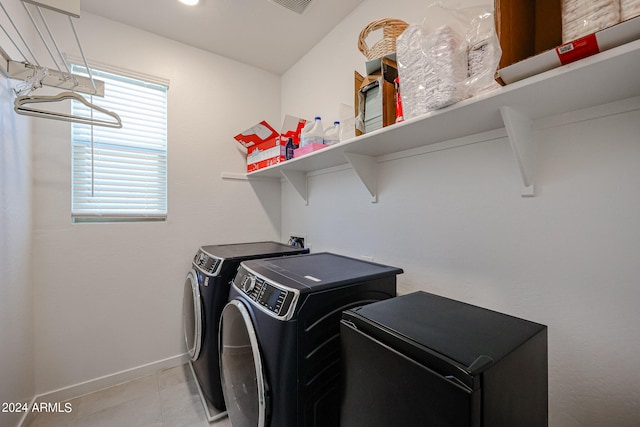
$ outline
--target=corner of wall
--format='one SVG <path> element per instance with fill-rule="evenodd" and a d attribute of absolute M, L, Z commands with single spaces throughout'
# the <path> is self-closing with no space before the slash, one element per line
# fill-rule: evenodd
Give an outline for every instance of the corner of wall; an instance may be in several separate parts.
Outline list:
<path fill-rule="evenodd" d="M 0 375 L 0 402 L 16 402 L 27 403 L 33 398 L 35 391 L 33 344 L 33 295 L 29 261 L 32 241 L 31 198 L 32 193 L 30 120 L 16 115 L 11 108 L 13 96 L 10 80 L 0 75 L 0 237 L 0 276 L 2 280 L 0 291 Z M 23 414 L 19 412 L 4 412 L 0 413 L 0 425 L 18 425 Z"/>

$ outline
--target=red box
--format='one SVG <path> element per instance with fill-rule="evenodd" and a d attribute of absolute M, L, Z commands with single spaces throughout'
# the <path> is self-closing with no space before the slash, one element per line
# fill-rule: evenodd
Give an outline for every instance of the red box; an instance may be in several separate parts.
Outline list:
<path fill-rule="evenodd" d="M 282 142 L 287 143 L 289 138 L 292 138 L 293 142 L 298 147 L 300 143 L 300 135 L 303 128 L 307 120 L 292 116 L 286 115 L 284 119 L 283 124 L 281 129 L 280 138 Z"/>
<path fill-rule="evenodd" d="M 258 145 L 269 141 L 273 138 L 279 136 L 278 132 L 265 121 L 262 121 L 256 125 L 233 137 L 243 146 L 248 149 L 254 148 Z"/>
<path fill-rule="evenodd" d="M 300 133 L 307 120 L 291 116 L 286 114 L 282 127 L 281 133 L 279 133 L 267 122 L 263 121 L 239 134 L 234 137 L 236 141 L 242 145 L 247 151 L 247 172 L 252 172 L 282 162 L 286 160 L 286 145 L 289 138 L 293 139 L 294 144 L 299 144 L 300 137 Z"/>
<path fill-rule="evenodd" d="M 286 140 L 283 144 L 279 136 L 249 148 L 247 159 L 247 172 L 251 172 L 286 161 Z"/>

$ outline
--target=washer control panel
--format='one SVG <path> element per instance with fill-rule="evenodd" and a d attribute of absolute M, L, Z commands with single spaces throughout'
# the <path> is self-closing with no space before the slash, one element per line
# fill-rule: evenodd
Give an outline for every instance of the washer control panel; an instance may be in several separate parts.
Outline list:
<path fill-rule="evenodd" d="M 297 293 L 294 289 L 289 289 L 279 284 L 273 283 L 241 266 L 238 271 L 233 281 L 235 287 L 249 298 L 261 309 L 271 315 L 286 321 L 291 318 L 295 301 L 297 298 Z"/>
<path fill-rule="evenodd" d="M 194 258 L 193 263 L 196 267 L 204 273 L 209 275 L 214 276 L 218 275 L 220 267 L 222 263 L 222 259 L 212 256 L 201 249 L 197 252 Z"/>

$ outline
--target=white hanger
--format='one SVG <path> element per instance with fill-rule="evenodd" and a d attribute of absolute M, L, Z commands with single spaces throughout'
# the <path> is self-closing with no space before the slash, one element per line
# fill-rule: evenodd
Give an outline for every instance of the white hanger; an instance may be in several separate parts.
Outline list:
<path fill-rule="evenodd" d="M 91 103 L 84 97 L 73 92 L 63 92 L 54 96 L 37 96 L 30 95 L 17 97 L 14 102 L 14 110 L 19 114 L 31 116 L 71 122 L 114 128 L 122 128 L 122 123 L 120 117 L 116 113 L 103 108 Z M 68 99 L 78 100 L 91 109 L 98 111 L 112 118 L 113 120 L 102 119 L 45 110 L 33 107 L 25 107 L 26 104 L 30 104 L 48 102 L 59 102 Z"/>

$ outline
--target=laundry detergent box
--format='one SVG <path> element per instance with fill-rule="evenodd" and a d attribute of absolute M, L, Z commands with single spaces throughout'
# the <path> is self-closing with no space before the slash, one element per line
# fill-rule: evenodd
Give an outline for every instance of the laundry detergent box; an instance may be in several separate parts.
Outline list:
<path fill-rule="evenodd" d="M 267 121 L 263 121 L 235 136 L 236 141 L 242 145 L 247 151 L 247 172 L 252 172 L 285 161 L 286 157 L 286 145 L 290 137 L 295 145 L 299 145 L 300 139 L 300 134 L 307 120 L 286 114 L 279 134 Z"/>
<path fill-rule="evenodd" d="M 286 142 L 282 142 L 280 137 L 277 136 L 269 140 L 248 148 L 247 163 L 247 172 L 251 172 L 283 162 L 286 160 Z"/>
<path fill-rule="evenodd" d="M 287 143 L 289 138 L 291 138 L 296 146 L 300 146 L 300 135 L 307 121 L 304 119 L 289 115 L 286 115 L 283 121 L 280 136 L 281 142 Z"/>
<path fill-rule="evenodd" d="M 247 150 L 247 172 L 252 172 L 265 167 L 284 161 L 284 145 L 280 151 L 280 135 L 268 122 L 264 120 L 235 136 L 234 139 Z"/>
<path fill-rule="evenodd" d="M 242 132 L 234 137 L 236 141 L 248 150 L 260 144 L 270 141 L 270 140 L 279 136 L 278 132 L 268 123 L 265 121 L 261 121 L 261 122 Z"/>

